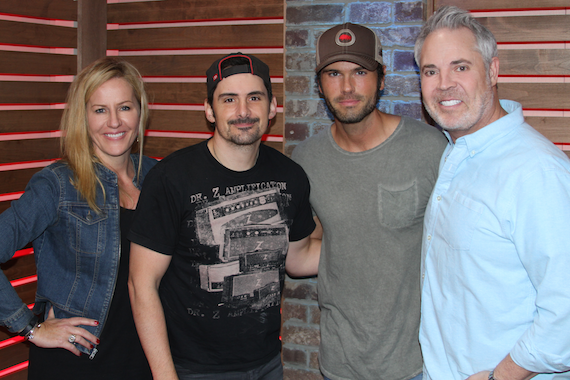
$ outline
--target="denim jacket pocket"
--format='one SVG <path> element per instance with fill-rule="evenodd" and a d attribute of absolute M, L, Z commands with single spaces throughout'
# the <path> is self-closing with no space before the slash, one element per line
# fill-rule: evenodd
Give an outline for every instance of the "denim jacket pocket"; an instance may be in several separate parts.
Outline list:
<path fill-rule="evenodd" d="M 69 239 L 71 246 L 77 253 L 92 254 L 98 254 L 103 253 L 107 223 L 104 222 L 108 217 L 104 210 L 99 214 L 95 212 L 86 204 L 70 204 L 67 208 L 66 212 L 69 224 Z"/>
<path fill-rule="evenodd" d="M 378 187 L 378 207 L 380 222 L 383 225 L 390 228 L 401 228 L 411 225 L 414 221 L 418 212 L 418 191 L 417 184 L 415 181 L 405 187 L 388 189 L 380 185 Z"/>

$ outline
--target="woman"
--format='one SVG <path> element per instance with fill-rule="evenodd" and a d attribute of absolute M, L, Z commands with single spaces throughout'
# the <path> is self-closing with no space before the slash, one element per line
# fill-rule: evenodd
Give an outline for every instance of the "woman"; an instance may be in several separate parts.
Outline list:
<path fill-rule="evenodd" d="M 0 271 L 0 321 L 11 331 L 26 337 L 32 343 L 30 350 L 29 379 L 127 379 L 150 379 L 151 375 L 134 326 L 127 289 L 129 246 L 126 236 L 139 195 L 143 178 L 156 161 L 142 155 L 142 147 L 137 154 L 130 154 L 136 140 L 141 148 L 148 115 L 147 98 L 140 73 L 130 64 L 109 57 L 95 62 L 81 72 L 71 85 L 61 124 L 63 159 L 34 174 L 24 194 L 0 215 L 0 263 L 9 260 L 16 250 L 33 241 L 38 280 L 35 306 L 33 314 L 18 297 L 4 275 Z"/>

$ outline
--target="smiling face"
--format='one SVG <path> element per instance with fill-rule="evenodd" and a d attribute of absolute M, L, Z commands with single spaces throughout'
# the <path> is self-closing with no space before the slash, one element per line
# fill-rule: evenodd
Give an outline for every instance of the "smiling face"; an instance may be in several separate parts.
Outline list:
<path fill-rule="evenodd" d="M 476 40 L 472 32 L 466 28 L 454 30 L 443 28 L 435 31 L 428 35 L 425 41 L 421 52 L 420 61 L 422 95 L 425 107 L 433 119 L 443 128 L 448 131 L 454 140 L 460 137 L 474 132 L 495 121 L 496 112 L 499 105 L 496 95 L 496 87 L 499 65 L 497 57 L 494 57 L 488 69 L 486 68 L 481 54 L 476 48 Z"/>
<path fill-rule="evenodd" d="M 326 66 L 320 73 L 320 88 L 329 109 L 334 116 L 336 120 L 344 124 L 353 124 L 361 122 L 364 118 L 373 112 L 378 101 L 379 92 L 383 87 L 384 83 L 383 81 L 378 89 L 378 75 L 376 71 L 370 71 L 355 63 L 344 61 L 339 61 Z"/>
<path fill-rule="evenodd" d="M 138 135 L 140 108 L 131 86 L 124 78 L 113 78 L 102 84 L 93 94 L 87 103 L 86 109 L 89 132 L 95 153 L 104 164 L 128 157 L 132 146 Z"/>
<path fill-rule="evenodd" d="M 228 76 L 219 82 L 213 95 L 212 104 L 205 102 L 205 110 L 208 121 L 215 124 L 215 133 L 228 142 L 238 145 L 251 145 L 260 141 L 262 136 L 267 130 L 269 122 L 276 114 L 276 98 L 269 99 L 267 90 L 262 79 L 258 76 L 244 73 Z"/>

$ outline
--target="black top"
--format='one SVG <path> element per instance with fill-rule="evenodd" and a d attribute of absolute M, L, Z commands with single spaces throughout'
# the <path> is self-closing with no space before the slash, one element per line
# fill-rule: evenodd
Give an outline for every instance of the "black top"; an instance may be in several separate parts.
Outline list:
<path fill-rule="evenodd" d="M 245 371 L 267 363 L 279 353 L 281 346 L 279 335 L 281 323 L 280 304 L 285 275 L 285 262 L 289 241 L 297 241 L 309 236 L 315 227 L 309 203 L 309 182 L 302 168 L 281 153 L 262 144 L 257 161 L 253 168 L 242 172 L 235 172 L 221 165 L 210 153 L 206 141 L 174 153 L 157 164 L 146 177 L 129 238 L 138 244 L 172 257 L 169 267 L 161 281 L 160 292 L 173 359 L 176 364 L 197 373 L 209 373 L 233 371 Z"/>
<path fill-rule="evenodd" d="M 121 227 L 121 255 L 117 280 L 114 294 L 107 319 L 100 338 L 97 355 L 91 361 L 87 355 L 76 356 L 72 353 L 64 349 L 46 349 L 30 344 L 30 356 L 28 372 L 28 379 L 35 380 L 44 380 L 48 379 L 61 380 L 69 379 L 96 380 L 152 379 L 151 373 L 139 340 L 132 315 L 127 283 L 129 270 L 130 243 L 126 237 L 133 220 L 135 210 L 121 209 L 120 221 Z"/>

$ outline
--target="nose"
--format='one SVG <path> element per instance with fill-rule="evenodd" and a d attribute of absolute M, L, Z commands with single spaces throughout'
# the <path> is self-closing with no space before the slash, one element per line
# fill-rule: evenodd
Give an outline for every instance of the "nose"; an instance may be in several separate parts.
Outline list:
<path fill-rule="evenodd" d="M 112 110 L 109 112 L 108 125 L 109 127 L 114 128 L 118 128 L 122 123 L 118 113 L 116 110 Z"/>
<path fill-rule="evenodd" d="M 351 75 L 344 75 L 342 81 L 342 89 L 343 93 L 352 93 L 354 90 L 354 86 L 353 79 Z"/>
<path fill-rule="evenodd" d="M 439 88 L 442 90 L 446 90 L 455 87 L 456 83 L 454 79 L 453 75 L 451 71 L 441 71 L 439 77 Z"/>
<path fill-rule="evenodd" d="M 239 101 L 238 104 L 237 109 L 238 117 L 243 118 L 250 116 L 250 112 L 249 103 L 246 101 Z"/>

